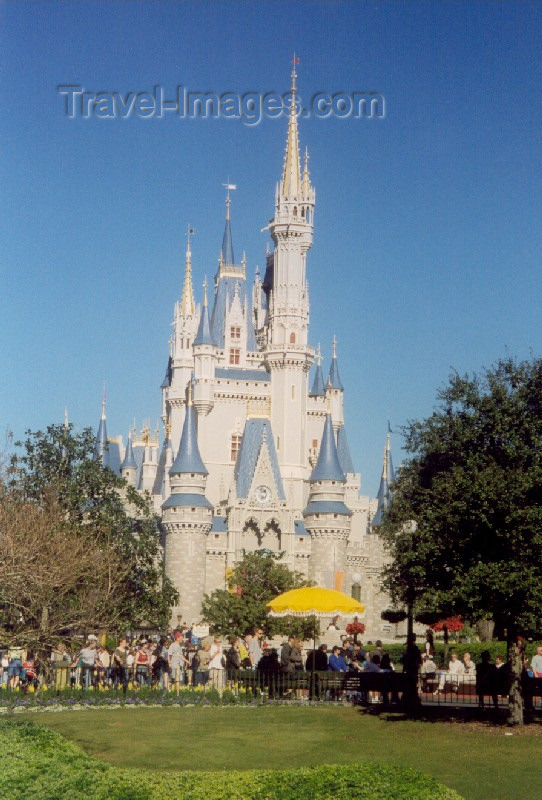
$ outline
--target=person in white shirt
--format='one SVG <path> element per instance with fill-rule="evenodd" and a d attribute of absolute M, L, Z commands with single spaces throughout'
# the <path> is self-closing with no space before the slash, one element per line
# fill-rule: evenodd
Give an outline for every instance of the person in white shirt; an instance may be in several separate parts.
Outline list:
<path fill-rule="evenodd" d="M 209 675 L 211 686 L 221 692 L 224 686 L 224 655 L 221 641 L 219 637 L 215 637 L 210 650 L 209 671 Z"/>
<path fill-rule="evenodd" d="M 461 681 L 465 671 L 463 663 L 458 659 L 457 654 L 454 652 L 450 654 L 450 659 L 447 671 L 442 671 L 440 675 L 438 688 L 434 692 L 433 694 L 437 694 L 441 691 L 443 691 L 446 683 L 450 684 L 452 692 L 458 693 L 458 688 Z"/>
<path fill-rule="evenodd" d="M 473 684 L 476 682 L 476 666 L 472 660 L 469 652 L 465 652 L 463 656 L 464 678 L 464 683 Z"/>
<path fill-rule="evenodd" d="M 539 678 L 542 677 L 542 646 L 538 646 L 536 652 L 531 661 L 531 666 L 534 676 Z"/>

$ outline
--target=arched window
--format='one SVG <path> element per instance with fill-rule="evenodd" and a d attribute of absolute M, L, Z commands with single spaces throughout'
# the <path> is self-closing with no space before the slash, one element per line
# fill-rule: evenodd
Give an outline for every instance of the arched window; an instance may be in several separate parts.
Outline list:
<path fill-rule="evenodd" d="M 292 385 L 291 388 L 291 399 L 294 400 L 295 398 L 295 385 Z"/>
<path fill-rule="evenodd" d="M 290 335 L 290 344 L 295 344 L 296 342 L 296 336 L 294 332 L 293 331 Z"/>
<path fill-rule="evenodd" d="M 361 598 L 361 585 L 358 583 L 354 583 L 351 588 L 351 594 L 352 598 L 358 602 L 360 602 Z"/>

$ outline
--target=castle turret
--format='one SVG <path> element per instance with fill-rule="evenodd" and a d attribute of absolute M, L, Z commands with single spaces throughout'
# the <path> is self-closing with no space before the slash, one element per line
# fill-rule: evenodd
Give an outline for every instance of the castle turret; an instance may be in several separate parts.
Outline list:
<path fill-rule="evenodd" d="M 97 458 L 105 468 L 108 464 L 108 444 L 107 435 L 106 412 L 106 400 L 105 389 L 104 389 L 102 401 L 102 408 L 100 421 L 96 437 L 95 448 L 95 453 Z"/>
<path fill-rule="evenodd" d="M 337 341 L 334 335 L 332 346 L 332 359 L 325 389 L 325 393 L 329 400 L 333 422 L 333 426 L 336 434 L 344 423 L 344 388 L 340 379 L 337 357 Z"/>
<path fill-rule="evenodd" d="M 372 521 L 373 526 L 381 524 L 384 510 L 388 507 L 390 500 L 390 488 L 395 479 L 395 474 L 392 461 L 390 438 L 391 430 L 388 422 L 388 430 L 386 438 L 386 442 L 383 460 L 383 466 L 378 494 L 377 495 L 378 504 L 376 513 Z"/>
<path fill-rule="evenodd" d="M 199 414 L 207 415 L 214 405 L 214 387 L 216 356 L 216 348 L 211 333 L 207 294 L 207 282 L 205 278 L 204 287 L 204 299 L 197 333 L 193 344 L 195 377 L 196 381 L 194 388 L 194 403 Z"/>
<path fill-rule="evenodd" d="M 132 434 L 130 430 L 128 437 L 128 440 L 124 458 L 120 468 L 122 478 L 124 478 L 130 486 L 135 487 L 136 483 L 137 467 L 134 455 L 132 443 Z"/>
<path fill-rule="evenodd" d="M 170 343 L 170 355 L 166 372 L 166 376 L 162 385 L 163 399 L 162 418 L 164 425 L 169 421 L 171 428 L 171 436 L 174 444 L 179 443 L 184 416 L 186 387 L 191 378 L 193 370 L 193 352 L 192 347 L 198 324 L 198 310 L 195 305 L 192 279 L 191 238 L 194 233 L 194 229 L 188 226 L 185 260 L 185 271 L 181 299 L 175 304 L 173 326 L 173 333 Z"/>
<path fill-rule="evenodd" d="M 331 417 L 329 412 L 326 417 L 317 463 L 311 474 L 309 500 L 303 514 L 305 525 L 311 536 L 311 552 L 309 564 L 309 579 L 314 581 L 320 586 L 342 590 L 346 566 L 346 553 L 351 524 L 352 513 L 344 501 L 346 480 L 339 461 Z"/>
<path fill-rule="evenodd" d="M 313 361 L 314 352 L 308 345 L 309 304 L 306 271 L 306 257 L 313 240 L 313 214 L 316 194 L 310 183 L 307 159 L 302 179 L 300 171 L 296 100 L 296 59 L 294 59 L 286 150 L 282 178 L 276 189 L 274 217 L 268 225 L 274 245 L 273 255 L 267 259 L 266 271 L 263 287 L 267 297 L 268 313 L 267 342 L 264 349 L 264 362 L 271 375 L 271 415 L 279 462 L 287 485 L 287 493 L 298 508 L 303 506 L 303 482 L 308 478 L 306 420 L 308 393 L 308 374 Z"/>
<path fill-rule="evenodd" d="M 186 411 L 178 454 L 169 471 L 171 494 L 162 506 L 163 513 L 162 522 L 166 535 L 165 558 L 165 572 L 174 584 L 180 595 L 179 605 L 172 611 L 172 623 L 177 624 L 179 615 L 189 624 L 199 621 L 205 584 L 206 560 L 206 538 L 211 528 L 213 507 L 204 495 L 208 472 L 199 452 L 197 437 L 197 412 L 192 400 L 192 382 L 189 381 Z"/>

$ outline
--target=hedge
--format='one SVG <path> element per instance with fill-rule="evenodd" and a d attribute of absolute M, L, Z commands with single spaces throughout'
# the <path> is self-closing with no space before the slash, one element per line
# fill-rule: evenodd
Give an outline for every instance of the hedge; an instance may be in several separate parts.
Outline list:
<path fill-rule="evenodd" d="M 498 654 L 506 661 L 507 649 L 506 642 L 502 641 L 482 642 L 460 642 L 450 641 L 448 645 L 449 652 L 453 650 L 461 659 L 465 652 L 470 652 L 472 659 L 475 663 L 481 661 L 481 653 L 486 650 L 489 651 L 492 662 Z M 402 643 L 387 644 L 383 646 L 383 651 L 389 653 L 392 661 L 396 667 L 400 664 L 401 657 L 405 651 L 406 644 Z M 444 666 L 444 644 L 441 639 L 434 642 L 436 654 L 435 660 L 438 666 Z M 529 661 L 536 652 L 536 647 L 542 645 L 542 642 L 528 642 L 526 649 L 526 653 Z M 424 647 L 424 637 L 418 637 L 417 643 L 423 654 Z M 370 652 L 374 647 L 374 645 L 368 645 L 364 643 L 364 648 Z"/>
<path fill-rule="evenodd" d="M 33 800 L 202 800 L 330 800 L 350 800 L 354 797 L 360 800 L 461 800 L 460 795 L 439 783 L 436 779 L 412 769 L 372 763 L 274 771 L 188 772 L 169 773 L 154 771 L 120 769 L 109 766 L 83 753 L 75 744 L 64 739 L 60 734 L 32 723 L 0 720 L 0 797 L 4 800 L 20 800 L 27 797 Z"/>

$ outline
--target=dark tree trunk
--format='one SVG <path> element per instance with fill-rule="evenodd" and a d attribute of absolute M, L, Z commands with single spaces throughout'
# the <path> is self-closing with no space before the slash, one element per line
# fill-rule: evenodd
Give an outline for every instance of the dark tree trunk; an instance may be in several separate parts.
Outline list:
<path fill-rule="evenodd" d="M 524 725 L 524 703 L 522 687 L 523 651 L 516 641 L 508 642 L 508 661 L 511 683 L 509 693 L 509 705 L 507 723 L 511 726 Z"/>

